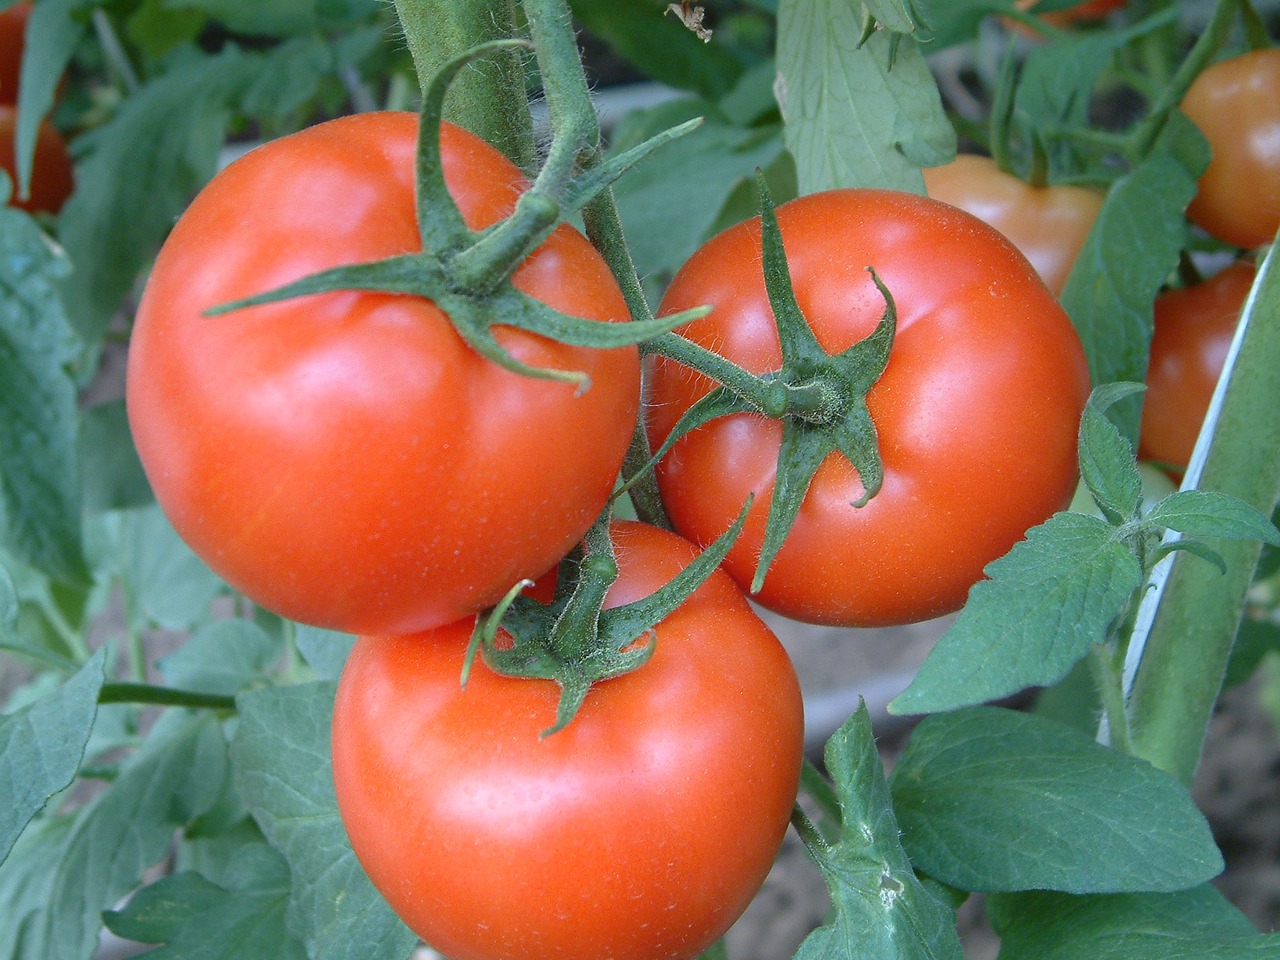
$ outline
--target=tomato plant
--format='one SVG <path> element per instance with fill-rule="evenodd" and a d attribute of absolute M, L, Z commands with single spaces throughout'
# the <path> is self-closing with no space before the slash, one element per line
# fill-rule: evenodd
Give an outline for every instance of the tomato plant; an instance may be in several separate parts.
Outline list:
<path fill-rule="evenodd" d="M 1232 341 L 1243 304 L 1257 272 L 1249 261 L 1237 261 L 1201 283 L 1166 291 L 1157 298 L 1146 395 L 1144 401 L 1139 450 L 1140 458 L 1166 465 L 1179 473 L 1188 463 Z"/>
<path fill-rule="evenodd" d="M 594 687 L 574 722 L 552 736 L 540 736 L 555 715 L 559 690 L 554 682 L 501 677 L 477 661 L 464 689 L 458 684 L 472 623 L 465 621 L 407 637 L 365 636 L 358 641 L 343 672 L 333 716 L 333 766 L 339 809 L 357 855 L 374 883 L 413 930 L 452 960 L 566 957 L 638 960 L 693 957 L 714 942 L 747 906 L 772 864 L 789 819 L 800 773 L 803 717 L 799 686 L 787 654 L 724 572 L 718 572 L 656 627 L 656 651 L 642 668 Z M 685 567 L 697 553 L 692 545 L 658 528 L 623 522 L 612 527 L 620 574 L 604 605 L 609 609 L 646 597 Z"/>
<path fill-rule="evenodd" d="M 29 194 L 24 200 L 17 197 L 15 148 L 17 114 L 12 106 L 0 105 L 0 165 L 14 185 L 10 204 L 31 212 L 40 211 L 57 213 L 74 188 L 73 166 L 66 143 L 60 132 L 47 119 L 41 122 L 37 135 Z"/>
<path fill-rule="evenodd" d="M 849 461 L 834 453 L 822 464 L 756 599 L 779 612 L 807 621 L 866 625 L 911 622 L 957 609 L 987 563 L 1006 552 L 1029 528 L 1069 502 L 1075 486 L 1076 427 L 1090 386 L 1080 343 L 1067 317 L 1024 258 L 1004 236 L 971 215 L 937 201 L 897 192 L 841 191 L 806 196 L 777 208 L 798 305 L 820 343 L 830 354 L 845 350 L 872 332 L 885 306 L 866 268 L 873 267 L 896 301 L 898 331 L 886 371 L 865 399 L 879 437 L 885 477 L 882 489 L 862 507 L 852 506 L 865 492 Z M 680 440 L 658 467 L 659 487 L 677 530 L 704 543 L 727 527 L 750 493 L 757 497 L 744 533 L 725 562 L 739 584 L 752 582 L 782 434 L 779 424 L 750 414 L 711 421 Z M 712 313 L 679 331 L 759 374 L 778 368 L 781 353 L 760 267 L 760 226 L 757 218 L 727 229 L 702 247 L 678 273 L 663 299 L 663 312 L 709 303 Z M 662 359 L 654 369 L 649 429 L 655 444 L 665 438 L 679 416 L 708 391 L 708 382 Z"/>
<path fill-rule="evenodd" d="M 1036 186 L 1000 169 L 992 158 L 964 153 L 948 164 L 923 170 L 929 196 L 958 207 L 989 223 L 1011 240 L 1027 257 L 1050 289 L 1059 295 L 1103 203 L 1103 194 L 1093 188 L 1072 185 Z"/>
<path fill-rule="evenodd" d="M 212 568 L 253 599 L 292 619 L 346 630 L 405 632 L 445 623 L 495 603 L 517 579 L 543 574 L 580 538 L 610 493 L 631 433 L 638 402 L 638 358 L 635 349 L 577 350 L 514 329 L 497 334 L 510 353 L 529 364 L 587 373 L 588 390 L 507 372 L 469 349 L 432 301 L 368 292 L 335 292 L 206 317 L 208 307 L 268 290 L 321 269 L 409 252 L 419 244 L 414 210 L 414 150 L 417 126 L 413 114 L 373 113 L 340 119 L 267 144 L 225 169 L 191 204 L 162 249 L 140 304 L 129 357 L 128 406 L 131 426 L 156 496 L 177 529 Z M 566 226 L 557 230 L 515 274 L 517 287 L 570 314 L 602 321 L 625 320 L 627 309 L 605 263 L 580 234 Z M 478 230 L 510 212 L 524 180 L 497 151 L 459 129 L 446 126 L 441 144 L 446 180 L 471 228 Z"/>
<path fill-rule="evenodd" d="M 22 55 L 25 43 L 25 31 L 31 8 L 30 0 L 21 0 L 0 11 L 0 104 L 14 105 L 16 101 Z"/>
<path fill-rule="evenodd" d="M 1210 144 L 1212 159 L 1200 179 L 1197 193 L 1187 212 L 1191 220 L 1217 239 L 1248 249 L 1273 241 L 1280 226 L 1280 96 L 1280 48 L 1257 49 L 1215 63 L 1198 75 L 1180 104 L 1183 111 L 1201 129 Z"/>

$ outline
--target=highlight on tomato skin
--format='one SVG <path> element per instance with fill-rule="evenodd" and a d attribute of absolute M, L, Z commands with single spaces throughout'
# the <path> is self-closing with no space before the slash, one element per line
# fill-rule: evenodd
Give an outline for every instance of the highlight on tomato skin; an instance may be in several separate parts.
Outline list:
<path fill-rule="evenodd" d="M 1077 482 L 1077 426 L 1091 387 L 1082 344 L 1063 308 L 1015 246 L 990 225 L 942 201 L 894 191 L 844 190 L 807 195 L 776 208 L 796 297 L 809 326 L 828 353 L 842 352 L 871 333 L 886 307 L 866 268 L 873 267 L 897 304 L 898 330 L 886 370 L 866 398 L 884 463 L 884 487 L 862 507 L 853 507 L 864 493 L 858 474 L 840 453 L 829 454 L 819 467 L 798 514 L 754 601 L 795 620 L 845 626 L 885 626 L 929 619 L 959 609 L 989 562 L 1003 555 L 1033 527 L 1070 502 Z M 743 533 L 729 553 L 724 566 L 745 591 L 751 585 L 762 544 L 781 442 L 782 424 L 753 414 L 715 419 L 680 439 L 657 467 L 658 485 L 677 532 L 704 544 L 729 525 L 750 494 L 755 497 Z M 759 218 L 729 228 L 709 241 L 683 265 L 660 304 L 662 314 L 710 303 L 712 313 L 679 329 L 680 334 L 727 356 L 757 375 L 779 369 L 781 353 L 761 269 Z M 660 357 L 653 367 L 648 422 L 650 441 L 656 449 L 682 413 L 711 389 L 710 381 Z"/>
<path fill-rule="evenodd" d="M 1187 211 L 1189 219 L 1217 239 L 1248 250 L 1273 241 L 1280 229 L 1280 47 L 1253 50 L 1212 64 L 1196 77 L 1181 103 L 1181 109 L 1206 136 L 1213 156 L 1198 183 L 1198 191 Z"/>
<path fill-rule="evenodd" d="M 1154 327 L 1142 414 L 1138 457 L 1164 467 L 1179 477 L 1190 460 L 1238 324 L 1240 312 L 1256 276 L 1256 268 L 1251 261 L 1238 260 L 1201 283 L 1164 292 L 1157 297 L 1154 308 Z"/>
<path fill-rule="evenodd" d="M 577 716 L 559 732 L 542 736 L 555 716 L 560 689 L 553 681 L 500 676 L 478 659 L 464 689 L 458 684 L 472 620 L 405 637 L 364 636 L 357 641 L 340 679 L 332 723 L 333 772 L 339 811 L 356 855 L 375 886 L 413 931 L 451 960 L 687 960 L 703 952 L 727 930 L 757 893 L 781 846 L 795 800 L 803 752 L 803 707 L 799 684 L 787 652 L 724 572 L 717 570 L 690 598 L 657 625 L 654 653 L 641 668 L 593 686 Z M 620 573 L 605 607 L 640 599 L 667 582 L 696 556 L 696 547 L 674 534 L 632 521 L 612 525 Z"/>

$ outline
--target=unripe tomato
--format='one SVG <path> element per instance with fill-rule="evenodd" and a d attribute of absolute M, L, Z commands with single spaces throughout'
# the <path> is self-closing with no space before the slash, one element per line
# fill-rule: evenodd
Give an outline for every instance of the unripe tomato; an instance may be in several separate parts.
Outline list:
<path fill-rule="evenodd" d="M 12 106 L 0 105 L 0 166 L 8 175 L 13 184 L 13 193 L 10 204 L 30 212 L 43 211 L 56 214 L 74 188 L 73 167 L 66 143 L 61 134 L 47 119 L 42 121 L 38 129 L 29 196 L 23 200 L 18 200 L 15 149 L 17 114 Z"/>
<path fill-rule="evenodd" d="M 1034 186 L 999 168 L 992 158 L 963 153 L 947 165 L 924 169 L 923 174 L 929 195 L 971 213 L 999 230 L 1020 249 L 1055 295 L 1061 294 L 1071 269 L 1087 238 L 1104 200 L 1103 193 L 1094 189 L 1075 185 Z"/>
<path fill-rule="evenodd" d="M 555 734 L 542 735 L 555 719 L 560 689 L 552 680 L 501 677 L 477 659 L 465 689 L 458 682 L 473 621 L 450 624 L 424 635 L 360 638 L 349 657 L 339 685 L 332 723 L 333 772 L 339 811 L 358 859 L 393 908 L 416 933 L 451 960 L 684 960 L 703 952 L 735 921 L 762 885 L 784 837 L 797 791 L 803 751 L 803 706 L 798 681 L 786 652 L 725 573 L 717 570 L 690 598 L 656 626 L 654 654 L 641 668 L 593 686 L 575 719 Z M 611 608 L 649 595 L 689 564 L 697 550 L 682 538 L 650 526 L 623 522 L 612 526 L 620 573 L 604 604 Z"/>
<path fill-rule="evenodd" d="M 1203 133 L 1212 149 L 1212 160 L 1200 178 L 1197 192 L 1188 209 L 1189 219 L 1217 239 L 1244 248 L 1253 248 L 1272 241 L 1280 228 L 1280 48 L 1259 49 L 1211 65 L 1195 79 L 1182 102 L 1181 108 Z"/>
<path fill-rule="evenodd" d="M 1249 261 L 1238 261 L 1202 283 L 1166 291 L 1156 298 L 1153 335 L 1142 416 L 1139 450 L 1140 458 L 1171 467 L 1176 474 L 1184 470 L 1191 456 L 1238 324 L 1239 314 L 1257 273 Z"/>

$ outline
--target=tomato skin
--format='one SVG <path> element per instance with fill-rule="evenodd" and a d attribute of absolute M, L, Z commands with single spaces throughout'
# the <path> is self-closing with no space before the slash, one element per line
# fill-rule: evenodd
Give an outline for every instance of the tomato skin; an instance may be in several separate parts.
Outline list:
<path fill-rule="evenodd" d="M 14 107 L 0 104 L 0 168 L 8 174 L 13 186 L 13 193 L 8 204 L 33 213 L 40 211 L 56 214 L 74 189 L 73 166 L 67 146 L 60 132 L 47 119 L 42 121 L 38 129 L 28 198 L 18 200 L 15 148 L 17 117 Z"/>
<path fill-rule="evenodd" d="M 31 3 L 27 0 L 22 0 L 0 11 L 0 105 L 16 105 L 21 63 L 25 42 L 25 28 L 31 12 Z"/>
<path fill-rule="evenodd" d="M 593 686 L 578 716 L 555 735 L 540 737 L 554 719 L 560 689 L 551 681 L 514 679 L 493 674 L 478 658 L 465 690 L 458 683 L 470 620 L 409 638 L 361 637 L 340 680 L 332 726 L 333 769 L 339 808 L 356 854 L 377 888 L 412 929 L 451 960 L 651 960 L 694 957 L 720 937 L 755 895 L 777 855 L 795 799 L 803 750 L 803 710 L 799 685 L 786 652 L 725 574 L 718 570 L 689 600 L 658 625 L 655 653 L 638 671 Z M 612 526 L 622 575 L 608 595 L 607 608 L 646 596 L 691 562 L 696 548 L 673 534 L 631 521 Z"/>
<path fill-rule="evenodd" d="M 608 498 L 635 423 L 640 363 L 635 348 L 599 351 L 567 347 L 521 331 L 496 329 L 497 339 L 524 363 L 584 371 L 592 378 L 589 389 L 511 374 L 469 349 L 434 304 L 422 298 L 353 291 L 310 296 L 210 317 L 205 308 L 268 290 L 328 267 L 418 250 L 413 200 L 416 117 L 408 113 L 368 113 L 331 121 L 255 149 L 218 175 L 184 213 L 161 252 L 142 299 L 131 342 L 126 400 L 137 446 L 158 500 L 180 534 L 215 571 L 255 601 L 289 618 L 349 632 L 410 632 L 464 617 L 496 602 L 517 579 L 541 575 L 578 541 Z M 517 287 L 565 312 L 602 321 L 624 321 L 626 305 L 604 261 L 579 233 L 562 226 L 515 273 Z M 501 153 L 464 131 L 448 126 L 441 132 L 446 179 L 473 229 L 493 223 L 510 210 L 525 181 Z"/>
<path fill-rule="evenodd" d="M 1027 257 L 1053 293 L 1060 296 L 1072 267 L 1085 242 L 1104 200 L 1103 194 L 1091 188 L 1071 185 L 1034 186 L 1000 169 L 992 158 L 963 153 L 949 164 L 922 170 L 929 195 L 966 211 L 989 223 L 1011 240 Z"/>
<path fill-rule="evenodd" d="M 892 191 L 843 190 L 803 197 L 777 208 L 798 304 L 823 347 L 834 355 L 870 334 L 885 309 L 865 267 L 873 266 L 897 301 L 898 333 L 886 371 L 867 397 L 885 468 L 884 488 L 861 509 L 851 506 L 864 493 L 856 472 L 842 455 L 832 454 L 821 464 L 788 537 L 754 600 L 786 616 L 809 622 L 862 626 L 901 624 L 958 610 L 986 563 L 1004 554 L 1033 526 L 1070 501 L 1076 480 L 1076 433 L 1090 385 L 1082 345 L 1061 307 L 1014 245 L 987 224 L 940 201 Z M 715 419 L 679 441 L 657 468 L 660 489 L 677 531 L 702 544 L 727 527 L 751 492 L 756 496 L 745 528 L 724 566 L 741 586 L 750 584 L 761 545 L 781 437 L 781 424 L 753 414 Z M 660 307 L 663 314 L 706 303 L 713 312 L 679 331 L 759 374 L 779 368 L 780 351 L 762 276 L 758 218 L 728 229 L 697 251 L 676 276 Z M 648 423 L 651 443 L 665 439 L 678 416 L 709 389 L 710 383 L 668 360 L 654 365 Z"/>
<path fill-rule="evenodd" d="M 1170 466 L 1179 474 L 1189 461 L 1237 327 L 1240 311 L 1256 276 L 1256 267 L 1243 259 L 1232 264 L 1202 283 L 1167 291 L 1157 296 L 1146 391 L 1142 413 L 1139 458 Z"/>
<path fill-rule="evenodd" d="M 1212 159 L 1199 181 L 1197 194 L 1188 208 L 1188 218 L 1215 238 L 1242 248 L 1253 248 L 1272 241 L 1280 228 L 1280 48 L 1255 50 L 1211 65 L 1194 80 L 1180 107 L 1201 130 L 1210 144 Z"/>

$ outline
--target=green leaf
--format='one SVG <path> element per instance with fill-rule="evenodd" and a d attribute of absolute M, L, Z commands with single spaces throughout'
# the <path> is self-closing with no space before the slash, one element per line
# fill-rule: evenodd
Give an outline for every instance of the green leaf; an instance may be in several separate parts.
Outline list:
<path fill-rule="evenodd" d="M 6 859 L 0 865 L 0 902 L 3 906 L 3 921 L 0 925 L 0 956 L 8 960 L 49 960 L 32 950 L 33 932 L 48 903 L 55 873 L 73 823 L 71 815 L 36 819 L 19 838 Z"/>
<path fill-rule="evenodd" d="M 153 502 L 154 498 L 136 450 L 128 422 L 123 398 L 96 405 L 83 411 L 79 440 L 79 457 L 84 509 L 96 511 L 144 506 Z"/>
<path fill-rule="evenodd" d="M 918 0 L 865 0 L 866 12 L 886 29 L 902 33 L 908 33 L 927 28 L 928 18 L 919 8 Z"/>
<path fill-rule="evenodd" d="M 165 712 L 143 746 L 108 789 L 78 814 L 53 873 L 47 901 L 23 942 L 22 959 L 87 960 L 94 951 L 102 924 L 101 914 L 137 885 L 144 872 L 167 853 L 174 831 L 204 811 L 215 796 L 226 766 L 226 746 L 216 720 L 209 716 L 195 716 L 179 711 Z"/>
<path fill-rule="evenodd" d="M 32 8 L 25 34 L 17 103 L 19 120 L 14 145 L 14 155 L 16 163 L 15 194 L 22 195 L 17 184 L 29 184 L 40 123 L 51 111 L 55 104 L 58 86 L 75 50 L 86 30 L 83 20 L 72 15 L 82 6 L 81 0 L 43 0 Z"/>
<path fill-rule="evenodd" d="M 47 800 L 70 784 L 74 777 L 89 738 L 96 712 L 98 692 L 104 679 L 105 650 L 100 650 L 88 663 L 59 689 L 16 711 L 0 717 L 0 863 L 7 856 L 14 843 L 35 814 L 43 808 Z"/>
<path fill-rule="evenodd" d="M 64 287 L 71 322 L 88 343 L 96 343 L 190 198 L 213 175 L 231 115 L 233 102 L 260 62 L 229 45 L 217 56 L 188 58 L 131 94 L 110 121 L 77 140 L 85 156 L 77 168 L 77 188 L 60 213 L 57 234 L 77 268 Z"/>
<path fill-rule="evenodd" d="M 927 16 L 933 31 L 931 50 L 939 50 L 950 45 L 975 39 L 982 20 L 991 13 L 1013 10 L 1014 0 L 929 0 Z"/>
<path fill-rule="evenodd" d="M 1143 480 L 1138 468 L 1133 447 L 1120 433 L 1117 427 L 1106 418 L 1105 411 L 1117 401 L 1142 389 L 1138 383 L 1106 384 L 1093 391 L 1082 417 L 1079 438 L 1079 458 L 1081 477 L 1105 518 L 1117 526 L 1136 517 L 1143 497 Z"/>
<path fill-rule="evenodd" d="M 239 723 L 232 754 L 242 795 L 271 845 L 285 855 L 294 879 L 289 910 L 289 930 L 305 944 L 312 960 L 402 960 L 414 946 L 417 938 L 403 925 L 370 882 L 354 856 L 338 813 L 332 780 L 329 733 L 335 687 L 327 682 L 251 691 L 239 697 Z"/>
<path fill-rule="evenodd" d="M 802 194 L 843 187 L 875 187 L 925 192 L 920 167 L 940 165 L 955 157 L 956 135 L 944 113 L 938 89 L 918 44 L 909 37 L 880 29 L 861 44 L 861 6 L 838 0 L 781 0 L 778 17 L 777 95 L 785 121 L 785 141 L 795 161 Z"/>
<path fill-rule="evenodd" d="M 295 635 L 295 643 L 304 660 L 315 672 L 319 679 L 336 681 L 340 676 L 348 656 L 355 642 L 354 636 L 309 625 L 297 624 Z"/>
<path fill-rule="evenodd" d="M 953 911 L 929 892 L 917 878 L 899 840 L 899 831 L 866 706 L 862 706 L 827 743 L 825 757 L 842 808 L 841 838 L 832 846 L 808 844 L 831 892 L 834 919 L 805 938 L 796 955 L 796 960 L 855 960 L 925 960 L 962 959 L 963 953 L 956 931 Z"/>
<path fill-rule="evenodd" d="M 287 933 L 285 916 L 290 890 L 289 869 L 282 856 L 262 842 L 243 850 L 227 883 L 220 887 L 196 873 L 187 872 L 167 877 L 138 891 L 121 911 L 105 913 L 106 926 L 117 935 L 137 942 L 166 945 L 145 955 L 152 960 L 244 960 L 249 956 L 285 960 L 306 960 L 307 955 L 301 944 Z"/>
<path fill-rule="evenodd" d="M 199 9 L 231 31 L 254 36 L 287 36 L 314 31 L 317 27 L 317 8 L 320 0 L 167 0 L 167 6 L 172 9 Z"/>
<path fill-rule="evenodd" d="M 705 112 L 708 118 L 699 128 L 669 144 L 625 173 L 614 187 L 615 199 L 637 269 L 642 276 L 672 274 L 708 236 L 725 204 L 737 186 L 751 178 L 756 168 L 771 164 L 784 149 L 777 128 L 743 129 L 718 119 L 713 106 L 701 101 L 682 100 L 631 115 L 616 131 L 610 154 L 620 153 L 655 134 Z M 672 210 L 680 210 L 680 217 L 671 217 Z"/>
<path fill-rule="evenodd" d="M 283 646 L 251 621 L 240 618 L 215 621 L 201 629 L 179 649 L 159 662 L 159 667 L 168 684 L 178 688 L 209 693 L 234 695 L 263 678 L 281 656 Z"/>
<path fill-rule="evenodd" d="M 1269 621 L 1244 618 L 1241 623 L 1235 639 L 1223 684 L 1224 688 L 1235 686 L 1247 680 L 1252 676 L 1263 659 L 1270 653 L 1280 653 L 1280 625 Z"/>
<path fill-rule="evenodd" d="M 1200 490 L 1188 490 L 1173 493 L 1158 502 L 1146 516 L 1144 523 L 1153 527 L 1172 529 L 1191 536 L 1243 540 L 1257 540 L 1280 547 L 1280 532 L 1267 516 L 1242 499 L 1222 493 Z"/>
<path fill-rule="evenodd" d="M 1165 894 L 1129 894 L 1109 896 L 1074 896 L 1051 893 L 1032 893 L 990 898 L 988 907 L 990 918 L 1002 941 L 1000 960 L 1269 960 L 1280 954 L 1280 935 L 1261 936 L 1244 915 L 1207 884 L 1181 892 Z"/>
<path fill-rule="evenodd" d="M 1000 708 L 980 707 L 927 718 L 917 727 L 892 776 L 891 787 L 905 846 L 916 868 L 951 886 L 974 891 L 1009 892 L 1041 889 L 1077 893 L 1149 892 L 1185 889 L 1207 881 L 1222 869 L 1222 861 L 1206 821 L 1180 783 L 1145 762 L 1102 746 L 1085 734 L 1036 716 Z"/>
<path fill-rule="evenodd" d="M 67 366 L 78 349 L 55 285 L 70 272 L 68 261 L 25 213 L 9 206 L 0 209 L 0 344 L 0 482 L 0 545 L 6 545 L 15 556 L 55 578 L 67 581 L 81 581 L 87 576 L 81 550 L 80 501 L 76 455 L 77 422 L 76 387 Z"/>
<path fill-rule="evenodd" d="M 894 713 L 924 713 L 972 705 L 1012 694 L 1030 686 L 1048 686 L 1063 678 L 1077 661 L 1108 637 L 1108 630 L 1142 580 L 1142 567 L 1128 544 L 1115 538 L 1115 530 L 1099 517 L 1061 512 L 1035 528 L 1005 556 L 986 566 L 987 579 L 976 584 L 959 616 L 934 647 L 909 687 L 889 705 Z"/>
<path fill-rule="evenodd" d="M 1195 193 L 1203 155 L 1182 160 L 1172 150 L 1156 149 L 1131 172 L 1114 182 L 1063 290 L 1061 301 L 1081 336 L 1094 384 L 1145 382 L 1153 321 L 1153 305 L 1156 294 L 1176 265 L 1186 237 L 1184 210 Z M 1112 418 L 1128 441 L 1136 441 L 1141 409 L 1136 399 L 1123 401 L 1112 407 Z M 1200 152 L 1188 147 L 1187 154 Z"/>

